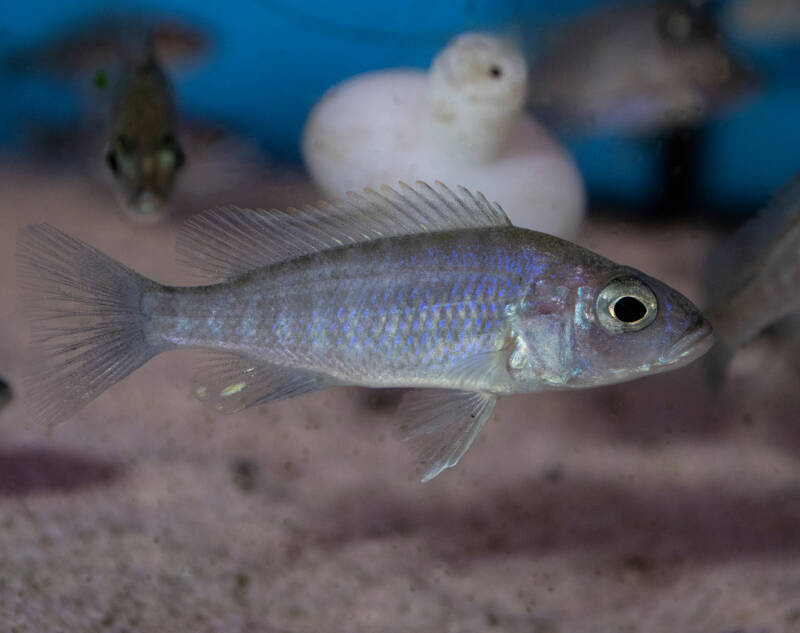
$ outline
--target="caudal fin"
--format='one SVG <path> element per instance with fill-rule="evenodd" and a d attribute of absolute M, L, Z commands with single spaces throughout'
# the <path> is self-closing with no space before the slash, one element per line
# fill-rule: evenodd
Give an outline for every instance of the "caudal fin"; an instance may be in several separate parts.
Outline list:
<path fill-rule="evenodd" d="M 32 329 L 29 370 L 25 382 L 25 398 L 30 412 L 37 420 L 50 426 L 68 418 L 108 388 L 125 377 L 161 350 L 146 341 L 144 329 L 146 318 L 141 306 L 143 292 L 158 285 L 95 249 L 47 224 L 27 226 L 18 232 L 17 260 L 24 307 Z"/>

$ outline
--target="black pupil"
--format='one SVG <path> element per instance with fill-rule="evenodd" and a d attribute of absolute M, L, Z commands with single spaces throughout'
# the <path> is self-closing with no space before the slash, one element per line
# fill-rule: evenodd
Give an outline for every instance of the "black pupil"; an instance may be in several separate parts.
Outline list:
<path fill-rule="evenodd" d="M 499 78 L 502 74 L 502 68 L 496 65 L 492 65 L 489 70 L 490 75 L 495 78 Z"/>
<path fill-rule="evenodd" d="M 625 323 L 633 323 L 643 318 L 647 312 L 646 306 L 636 298 L 628 296 L 624 296 L 617 300 L 613 306 L 613 311 L 616 318 Z"/>

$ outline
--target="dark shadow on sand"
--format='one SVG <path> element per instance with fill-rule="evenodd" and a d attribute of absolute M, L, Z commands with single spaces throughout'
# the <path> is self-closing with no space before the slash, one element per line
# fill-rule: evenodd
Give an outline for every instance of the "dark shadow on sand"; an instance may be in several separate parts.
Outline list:
<path fill-rule="evenodd" d="M 568 473 L 562 477 L 517 482 L 511 489 L 486 487 L 477 491 L 472 501 L 451 502 L 437 494 L 435 500 L 421 493 L 418 503 L 383 491 L 347 498 L 320 511 L 316 536 L 324 545 L 334 548 L 351 542 L 405 535 L 422 537 L 430 554 L 455 562 L 465 562 L 485 555 L 548 554 L 582 551 L 626 559 L 682 563 L 709 563 L 756 556 L 780 557 L 800 554 L 800 485 L 766 493 L 734 491 L 708 486 L 688 487 L 669 484 L 637 490 L 634 481 L 607 482 L 571 478 Z"/>
<path fill-rule="evenodd" d="M 66 493 L 91 486 L 110 485 L 122 475 L 122 468 L 112 463 L 55 450 L 31 448 L 20 448 L 16 449 L 0 448 L 0 496 L 21 496 L 40 493 Z"/>

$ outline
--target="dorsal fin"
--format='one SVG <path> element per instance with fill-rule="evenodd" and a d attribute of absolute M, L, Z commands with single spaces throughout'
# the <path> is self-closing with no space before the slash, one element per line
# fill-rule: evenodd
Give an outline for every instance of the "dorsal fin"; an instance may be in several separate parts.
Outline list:
<path fill-rule="evenodd" d="M 438 181 L 432 187 L 421 181 L 412 187 L 400 182 L 397 190 L 385 185 L 380 188 L 380 192 L 367 188 L 362 195 L 348 192 L 347 200 L 308 206 L 301 210 L 290 208 L 284 211 L 244 209 L 226 207 L 207 211 L 190 219 L 178 235 L 177 248 L 179 259 L 207 283 L 233 279 L 251 271 L 288 259 L 316 252 L 388 237 L 450 230 L 511 225 L 499 204 L 489 203 L 481 193 L 474 194 L 459 186 L 456 193 Z"/>

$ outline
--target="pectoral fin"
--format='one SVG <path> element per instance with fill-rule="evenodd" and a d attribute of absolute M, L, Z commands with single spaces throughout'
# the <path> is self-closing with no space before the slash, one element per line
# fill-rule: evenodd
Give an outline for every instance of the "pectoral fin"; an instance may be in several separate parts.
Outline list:
<path fill-rule="evenodd" d="M 402 400 L 400 433 L 401 439 L 412 443 L 424 470 L 422 482 L 428 481 L 438 475 L 442 470 L 455 466 L 467 451 L 493 410 L 497 397 L 486 393 L 437 389 L 425 389 L 410 391 Z"/>

